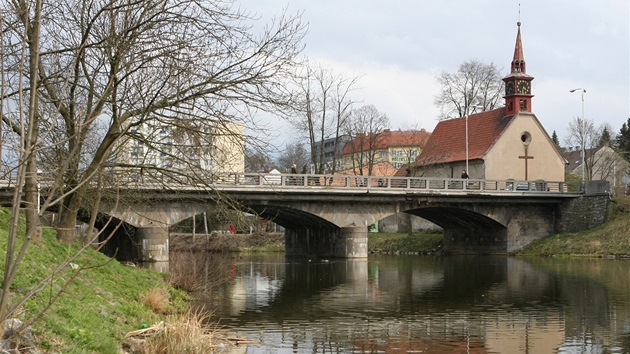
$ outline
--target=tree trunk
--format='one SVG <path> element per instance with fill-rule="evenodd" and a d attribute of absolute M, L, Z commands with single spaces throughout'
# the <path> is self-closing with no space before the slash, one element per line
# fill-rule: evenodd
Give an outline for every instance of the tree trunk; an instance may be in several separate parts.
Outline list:
<path fill-rule="evenodd" d="M 72 243 L 74 241 L 76 220 L 77 220 L 81 197 L 84 192 L 82 187 L 67 197 L 70 198 L 69 202 L 59 206 L 63 209 L 58 220 L 56 227 L 57 235 L 57 239 L 61 242 L 68 244 Z"/>
<path fill-rule="evenodd" d="M 26 223 L 27 227 L 26 232 L 28 238 L 29 236 L 32 242 L 41 242 L 41 225 L 39 215 L 39 188 L 38 181 L 37 166 L 35 154 L 31 154 L 27 163 L 25 185 L 26 218 Z"/>
<path fill-rule="evenodd" d="M 33 241 L 37 242 L 41 241 L 41 228 L 39 216 L 39 196 L 38 167 L 36 149 L 39 138 L 39 97 L 36 90 L 38 86 L 38 74 L 41 15 L 42 1 L 36 3 L 35 15 L 32 22 L 32 26 L 28 29 L 28 33 L 30 44 L 28 47 L 29 53 L 29 82 L 32 89 L 30 93 L 29 106 L 29 119 L 28 121 L 29 131 L 26 138 L 25 146 L 27 159 L 26 164 L 25 188 L 26 214 L 26 235 Z"/>

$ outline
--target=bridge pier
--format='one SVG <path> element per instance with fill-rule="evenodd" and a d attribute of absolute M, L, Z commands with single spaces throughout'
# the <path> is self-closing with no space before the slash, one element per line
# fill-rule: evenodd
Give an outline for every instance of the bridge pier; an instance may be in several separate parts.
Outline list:
<path fill-rule="evenodd" d="M 169 232 L 168 228 L 162 227 L 141 227 L 136 230 L 137 245 L 139 257 L 141 262 L 154 262 L 169 261 Z"/>
<path fill-rule="evenodd" d="M 288 257 L 297 257 L 312 256 L 322 258 L 367 258 L 367 237 L 368 231 L 366 226 L 350 226 L 336 229 L 285 229 L 285 255 Z"/>

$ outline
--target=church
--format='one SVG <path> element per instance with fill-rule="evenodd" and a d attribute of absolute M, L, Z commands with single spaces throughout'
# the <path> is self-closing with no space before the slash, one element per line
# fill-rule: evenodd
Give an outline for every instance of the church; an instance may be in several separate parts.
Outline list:
<path fill-rule="evenodd" d="M 540 122 L 532 111 L 532 83 L 533 77 L 527 74 L 521 39 L 520 22 L 517 22 L 518 29 L 513 59 L 510 74 L 503 78 L 505 85 L 505 106 L 500 108 L 463 117 L 439 122 L 431 135 L 418 159 L 411 166 L 411 175 L 419 177 L 459 178 L 466 170 L 470 179 L 504 180 L 511 179 L 525 181 L 545 180 L 550 181 L 564 181 L 564 169 L 566 161 L 561 152 L 551 139 Z"/>

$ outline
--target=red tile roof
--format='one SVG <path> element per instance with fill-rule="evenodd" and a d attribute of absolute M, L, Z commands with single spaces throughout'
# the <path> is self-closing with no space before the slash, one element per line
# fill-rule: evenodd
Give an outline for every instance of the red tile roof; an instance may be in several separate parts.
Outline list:
<path fill-rule="evenodd" d="M 457 161 L 462 161 L 466 159 L 466 117 L 440 121 L 439 122 L 426 144 L 421 154 L 413 166 L 420 166 L 439 163 L 447 163 Z M 468 156 L 469 160 L 483 158 L 501 135 L 514 116 L 505 116 L 505 107 L 468 116 Z"/>
<path fill-rule="evenodd" d="M 349 142 L 345 145 L 342 151 L 342 155 L 351 154 L 354 152 L 366 151 L 370 150 L 370 140 L 373 139 L 373 149 L 378 150 L 387 149 L 391 147 L 416 146 L 424 146 L 431 134 L 424 129 L 418 130 L 411 130 L 407 131 L 397 130 L 392 131 L 387 129 L 374 137 L 373 133 L 368 133 L 367 136 L 363 135 L 360 135 Z"/>

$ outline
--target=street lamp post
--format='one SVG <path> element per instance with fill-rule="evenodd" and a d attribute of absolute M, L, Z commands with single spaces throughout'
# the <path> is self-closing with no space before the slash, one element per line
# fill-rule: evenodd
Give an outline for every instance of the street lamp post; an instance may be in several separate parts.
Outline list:
<path fill-rule="evenodd" d="M 470 108 L 479 109 L 483 109 L 483 106 L 474 105 L 473 106 L 467 107 L 466 111 L 465 124 L 465 150 L 466 156 L 465 165 L 466 173 L 469 174 L 469 129 L 468 125 L 469 111 Z"/>
<path fill-rule="evenodd" d="M 582 88 L 571 89 L 569 93 L 573 93 L 577 91 L 581 91 L 581 102 L 582 114 L 580 128 L 581 151 L 581 157 L 582 183 L 584 183 L 585 179 L 585 138 L 584 106 L 584 95 L 586 90 Z"/>

